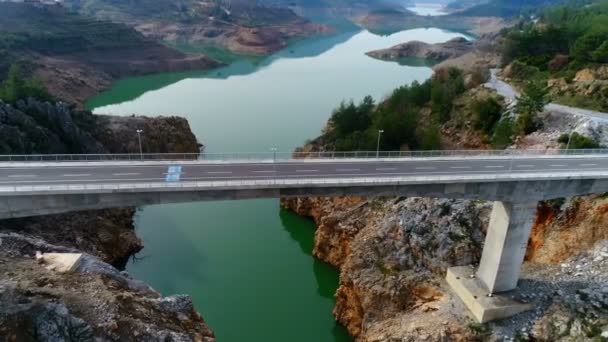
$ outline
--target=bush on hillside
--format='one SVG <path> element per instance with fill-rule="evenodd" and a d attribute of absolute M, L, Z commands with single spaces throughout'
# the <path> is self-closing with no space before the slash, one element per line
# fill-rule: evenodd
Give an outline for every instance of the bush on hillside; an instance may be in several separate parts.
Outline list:
<path fill-rule="evenodd" d="M 515 124 L 516 132 L 520 135 L 526 135 L 535 131 L 538 127 L 538 123 L 537 114 L 544 109 L 545 105 L 548 103 L 547 98 L 548 91 L 545 85 L 537 82 L 528 82 L 525 86 L 523 94 L 518 99 L 516 109 L 518 116 Z"/>
<path fill-rule="evenodd" d="M 53 99 L 51 95 L 50 95 L 41 81 L 35 78 L 23 79 L 20 74 L 19 68 L 14 63 L 9 69 L 7 77 L 0 85 L 0 99 L 8 103 L 14 103 L 18 100 L 22 99 L 26 99 L 30 97 L 45 101 L 49 101 Z"/>
<path fill-rule="evenodd" d="M 484 132 L 487 134 L 491 134 L 496 124 L 500 119 L 503 111 L 502 107 L 496 99 L 492 97 L 489 97 L 481 100 L 477 100 L 472 104 L 474 115 L 474 122 L 475 128 Z"/>
<path fill-rule="evenodd" d="M 582 135 L 576 132 L 575 132 L 571 134 L 563 134 L 558 138 L 558 142 L 562 144 L 563 148 L 574 149 L 593 149 L 601 147 L 596 141 L 591 138 Z"/>
<path fill-rule="evenodd" d="M 498 122 L 495 128 L 494 133 L 492 137 L 492 143 L 493 148 L 498 149 L 503 149 L 507 147 L 512 143 L 514 134 L 514 128 L 513 121 L 508 118 L 504 118 Z"/>

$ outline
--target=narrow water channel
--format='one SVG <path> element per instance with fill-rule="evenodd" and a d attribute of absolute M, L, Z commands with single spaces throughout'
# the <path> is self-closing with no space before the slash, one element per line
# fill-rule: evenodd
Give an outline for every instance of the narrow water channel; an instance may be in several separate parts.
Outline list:
<path fill-rule="evenodd" d="M 336 325 L 331 314 L 334 303 L 333 295 L 338 285 L 338 271 L 312 257 L 314 225 L 309 221 L 280 209 L 278 199 L 180 204 L 139 208 L 136 218 L 138 233 L 144 240 L 145 250 L 126 267 L 132 275 L 145 281 L 164 294 L 187 293 L 215 332 L 219 341 L 350 341 L 343 327 Z M 350 32 L 300 42 L 272 56 L 256 60 L 241 59 L 222 69 L 205 72 L 166 74 L 126 79 L 116 83 L 112 89 L 90 100 L 88 105 L 95 113 L 112 114 L 179 115 L 187 118 L 198 139 L 207 146 L 207 152 L 267 151 L 274 146 L 287 153 L 319 133 L 334 108 L 344 99 L 360 100 L 368 94 L 380 99 L 397 86 L 427 79 L 433 72 L 424 62 L 412 60 L 405 63 L 384 62 L 365 56 L 365 52 L 413 40 L 433 43 L 446 41 L 463 34 L 431 28 L 402 31 L 388 36 L 378 36 L 365 31 Z"/>

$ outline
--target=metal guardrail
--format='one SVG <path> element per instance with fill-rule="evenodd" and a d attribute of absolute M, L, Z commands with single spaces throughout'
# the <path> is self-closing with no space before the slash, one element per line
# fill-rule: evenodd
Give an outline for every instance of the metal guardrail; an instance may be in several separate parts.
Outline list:
<path fill-rule="evenodd" d="M 191 161 L 197 160 L 220 161 L 243 160 L 274 160 L 313 159 L 344 159 L 405 158 L 451 157 L 522 156 L 580 156 L 597 154 L 608 155 L 608 149 L 571 149 L 565 150 L 545 149 L 543 150 L 448 150 L 426 151 L 354 151 L 342 152 L 338 151 L 332 152 L 246 152 L 224 153 L 156 153 L 132 154 L 45 154 L 23 155 L 0 155 L 0 162 L 18 162 L 103 161 Z"/>

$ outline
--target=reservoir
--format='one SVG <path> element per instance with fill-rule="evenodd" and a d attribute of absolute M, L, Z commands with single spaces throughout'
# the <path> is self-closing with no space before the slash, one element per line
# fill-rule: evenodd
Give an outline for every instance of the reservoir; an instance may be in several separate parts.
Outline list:
<path fill-rule="evenodd" d="M 141 207 L 136 214 L 137 233 L 144 240 L 145 248 L 126 268 L 133 276 L 148 283 L 164 295 L 190 294 L 196 307 L 222 342 L 253 341 L 289 341 L 296 342 L 350 341 L 347 331 L 336 324 L 331 313 L 334 303 L 333 295 L 338 285 L 338 271 L 312 257 L 314 225 L 311 221 L 282 210 L 277 199 L 196 203 Z M 266 58 L 240 58 L 224 68 L 209 71 L 154 75 L 120 80 L 109 90 L 91 99 L 87 106 L 99 114 L 132 115 L 179 115 L 187 118 L 199 141 L 207 146 L 206 152 L 263 152 L 275 148 L 282 152 L 288 152 L 319 135 L 333 109 L 343 100 L 359 101 L 370 94 L 378 101 L 399 86 L 431 77 L 432 69 L 423 61 L 413 59 L 397 62 L 380 61 L 366 56 L 364 52 L 414 40 L 432 43 L 442 42 L 463 35 L 434 28 L 402 31 L 386 36 L 378 36 L 362 29 L 297 42 L 284 50 Z M 156 152 L 146 150 L 145 131 L 142 136 L 144 152 Z"/>

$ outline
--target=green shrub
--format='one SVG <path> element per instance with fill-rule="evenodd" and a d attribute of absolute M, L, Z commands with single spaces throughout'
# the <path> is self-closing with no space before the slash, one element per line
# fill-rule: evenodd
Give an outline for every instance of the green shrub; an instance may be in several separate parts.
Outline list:
<path fill-rule="evenodd" d="M 493 148 L 498 149 L 503 149 L 509 146 L 513 142 L 514 129 L 512 120 L 508 118 L 504 118 L 498 122 L 495 128 L 494 133 L 492 137 L 492 144 Z"/>
<path fill-rule="evenodd" d="M 371 124 L 371 113 L 374 107 L 374 102 L 371 96 L 366 96 L 362 102 L 358 105 L 356 105 L 351 101 L 347 103 L 343 102 L 340 105 L 332 114 L 331 120 L 337 133 L 341 135 L 348 135 L 356 131 L 364 130 Z"/>
<path fill-rule="evenodd" d="M 494 127 L 501 117 L 503 109 L 499 102 L 493 97 L 489 97 L 484 99 L 475 101 L 472 105 L 474 114 L 474 124 L 476 129 L 481 130 L 487 134 L 492 134 Z"/>
<path fill-rule="evenodd" d="M 563 134 L 558 138 L 558 142 L 562 144 L 564 148 L 573 149 L 593 149 L 601 147 L 596 141 L 591 138 L 582 135 L 576 132 L 575 132 L 571 134 Z"/>
<path fill-rule="evenodd" d="M 440 135 L 440 128 L 438 123 L 433 122 L 425 129 L 422 141 L 421 150 L 438 150 L 441 148 Z"/>
<path fill-rule="evenodd" d="M 537 82 L 532 81 L 526 83 L 523 94 L 518 99 L 516 110 L 518 114 L 517 120 L 515 126 L 517 134 L 522 135 L 526 135 L 532 133 L 538 128 L 537 117 L 538 112 L 542 111 L 547 103 L 548 103 L 547 98 L 548 91 L 545 85 Z"/>
<path fill-rule="evenodd" d="M 26 79 L 25 80 L 21 77 L 19 69 L 14 63 L 9 69 L 7 77 L 0 85 L 0 99 L 8 103 L 13 103 L 21 99 L 25 99 L 32 97 L 41 100 L 51 100 L 53 99 L 40 80 L 34 78 Z"/>

